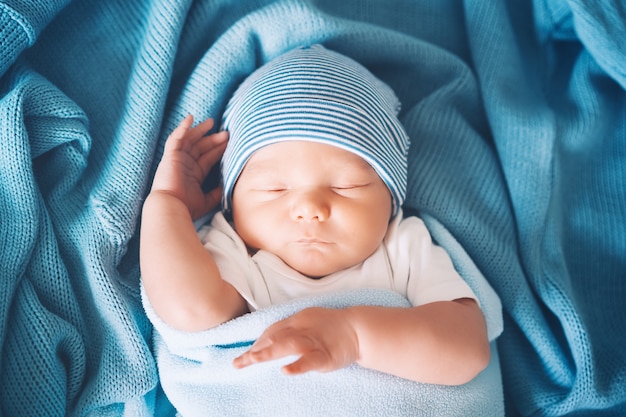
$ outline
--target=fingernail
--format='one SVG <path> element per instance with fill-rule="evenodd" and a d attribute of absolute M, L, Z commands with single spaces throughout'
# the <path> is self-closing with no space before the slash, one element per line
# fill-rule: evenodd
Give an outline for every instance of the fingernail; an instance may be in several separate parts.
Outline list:
<path fill-rule="evenodd" d="M 219 131 L 221 132 L 217 132 L 213 137 L 214 142 L 216 143 L 220 143 L 224 142 L 228 139 L 228 135 L 226 131 Z"/>

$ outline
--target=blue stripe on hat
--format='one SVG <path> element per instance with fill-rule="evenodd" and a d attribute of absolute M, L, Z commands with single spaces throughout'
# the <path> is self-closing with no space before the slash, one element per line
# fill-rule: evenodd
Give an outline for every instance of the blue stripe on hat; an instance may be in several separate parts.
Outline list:
<path fill-rule="evenodd" d="M 390 190 L 393 202 L 393 214 L 397 213 L 406 195 L 408 138 L 397 116 L 400 104 L 392 90 L 362 66 L 349 58 L 326 49 L 319 44 L 310 47 L 297 49 L 280 56 L 257 70 L 240 85 L 228 104 L 223 117 L 223 128 L 229 131 L 229 141 L 221 163 L 224 185 L 224 210 L 230 210 L 233 188 L 243 168 L 253 153 L 264 146 L 290 140 L 307 140 L 336 146 L 360 156 L 372 166 Z"/>

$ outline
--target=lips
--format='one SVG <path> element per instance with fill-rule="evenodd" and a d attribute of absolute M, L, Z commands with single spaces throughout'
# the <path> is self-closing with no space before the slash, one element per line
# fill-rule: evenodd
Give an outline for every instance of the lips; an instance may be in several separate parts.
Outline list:
<path fill-rule="evenodd" d="M 320 244 L 327 244 L 331 242 L 316 238 L 301 238 L 296 241 L 296 242 L 300 244 L 305 244 L 305 245 L 309 244 L 311 245 Z"/>

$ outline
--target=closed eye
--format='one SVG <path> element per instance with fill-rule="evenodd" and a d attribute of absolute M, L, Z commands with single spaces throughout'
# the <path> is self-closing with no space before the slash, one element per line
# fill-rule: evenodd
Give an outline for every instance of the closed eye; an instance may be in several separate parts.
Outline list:
<path fill-rule="evenodd" d="M 336 185 L 332 187 L 333 189 L 338 190 L 347 190 L 361 188 L 365 187 L 370 184 L 366 183 L 362 183 L 364 184 L 350 184 Z"/>
<path fill-rule="evenodd" d="M 271 201 L 276 200 L 283 197 L 287 193 L 288 189 L 285 187 L 274 186 L 270 187 L 261 186 L 257 187 L 251 188 L 252 194 L 257 201 L 263 201 L 267 202 Z"/>
<path fill-rule="evenodd" d="M 367 189 L 368 184 L 344 184 L 340 185 L 334 186 L 330 188 L 337 194 L 345 196 L 350 196 L 360 194 L 363 190 Z"/>
<path fill-rule="evenodd" d="M 280 187 L 276 186 L 278 187 L 259 187 L 254 190 L 256 191 L 272 193 L 277 193 L 282 192 L 287 190 L 287 188 L 285 187 Z"/>

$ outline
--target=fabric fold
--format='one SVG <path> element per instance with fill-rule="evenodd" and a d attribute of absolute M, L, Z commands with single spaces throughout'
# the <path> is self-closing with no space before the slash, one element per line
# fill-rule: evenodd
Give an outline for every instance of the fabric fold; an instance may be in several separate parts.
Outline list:
<path fill-rule="evenodd" d="M 7 0 L 0 2 L 0 136 L 0 408 L 24 415 L 173 415 L 158 385 L 158 375 L 151 349 L 151 329 L 141 305 L 137 239 L 141 205 L 167 136 L 186 114 L 219 119 L 236 86 L 257 67 L 297 45 L 317 43 L 355 59 L 392 88 L 404 105 L 399 116 L 411 139 L 408 193 L 404 209 L 425 218 L 437 242 L 448 249 L 462 248 L 501 300 L 505 328 L 497 342 L 508 415 L 614 415 L 625 406 L 626 353 L 625 276 L 626 126 L 626 84 L 624 70 L 624 10 L 619 1 L 548 0 L 491 2 L 442 0 L 437 2 L 354 0 L 335 2 L 270 0 L 222 1 L 36 1 Z M 465 268 L 462 259 L 451 255 L 459 268 Z M 18 340 L 33 342 L 25 349 Z"/>

